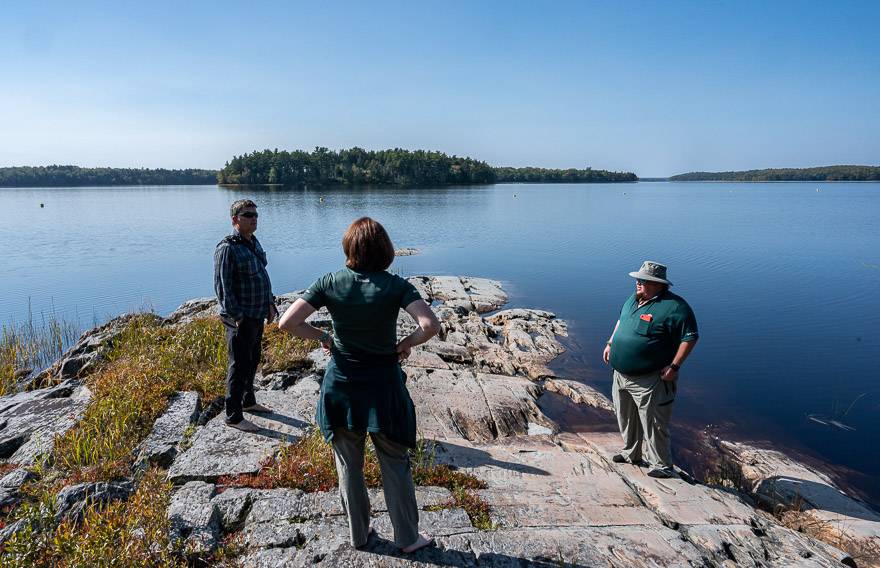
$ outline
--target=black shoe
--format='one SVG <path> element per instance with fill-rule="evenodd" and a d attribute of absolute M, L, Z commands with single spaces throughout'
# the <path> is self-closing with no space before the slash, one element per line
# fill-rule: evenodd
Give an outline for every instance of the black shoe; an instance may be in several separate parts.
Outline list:
<path fill-rule="evenodd" d="M 613 463 L 629 463 L 629 460 L 621 454 L 614 454 L 611 459 Z"/>
<path fill-rule="evenodd" d="M 666 479 L 675 477 L 674 471 L 669 467 L 661 467 L 659 468 L 653 468 L 648 471 L 647 475 L 653 478 Z"/>

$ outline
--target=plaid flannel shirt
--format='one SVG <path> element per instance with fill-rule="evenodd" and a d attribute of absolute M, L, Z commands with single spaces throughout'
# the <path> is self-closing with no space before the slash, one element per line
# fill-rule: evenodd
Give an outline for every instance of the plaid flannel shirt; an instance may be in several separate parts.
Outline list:
<path fill-rule="evenodd" d="M 237 320 L 247 317 L 260 319 L 268 317 L 270 304 L 274 302 L 269 276 L 266 270 L 267 260 L 265 252 L 255 236 L 248 242 L 235 230 L 232 235 L 227 236 L 217 245 L 214 255 L 214 288 L 221 307 L 221 316 Z"/>

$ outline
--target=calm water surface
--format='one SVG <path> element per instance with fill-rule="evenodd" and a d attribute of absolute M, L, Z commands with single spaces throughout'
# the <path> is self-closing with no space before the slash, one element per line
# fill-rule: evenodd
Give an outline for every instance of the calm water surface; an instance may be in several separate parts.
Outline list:
<path fill-rule="evenodd" d="M 601 349 L 634 282 L 627 274 L 647 258 L 668 263 L 675 291 L 691 302 L 700 323 L 701 341 L 682 372 L 675 418 L 701 426 L 711 424 L 737 436 L 796 448 L 852 470 L 849 480 L 880 503 L 880 385 L 876 361 L 880 352 L 880 311 L 873 304 L 880 279 L 880 184 L 810 183 L 755 184 L 643 183 L 619 185 L 513 185 L 426 189 L 363 189 L 243 191 L 213 187 L 159 187 L 0 189 L 7 214 L 0 230 L 5 256 L 0 289 L 0 322 L 26 319 L 29 305 L 35 316 L 52 311 L 87 326 L 122 312 L 149 307 L 165 314 L 191 297 L 212 295 L 212 251 L 228 228 L 228 204 L 242 196 L 256 199 L 261 216 L 258 236 L 268 252 L 275 293 L 304 288 L 321 274 L 342 266 L 340 239 L 345 227 L 356 217 L 369 214 L 383 222 L 397 245 L 421 248 L 421 256 L 398 258 L 394 267 L 403 274 L 469 274 L 503 280 L 514 305 L 552 310 L 570 323 L 569 351 L 554 364 L 559 372 L 610 391 L 610 374 L 601 361 Z M 820 425 L 807 417 L 816 414 L 841 420 L 855 431 Z"/>

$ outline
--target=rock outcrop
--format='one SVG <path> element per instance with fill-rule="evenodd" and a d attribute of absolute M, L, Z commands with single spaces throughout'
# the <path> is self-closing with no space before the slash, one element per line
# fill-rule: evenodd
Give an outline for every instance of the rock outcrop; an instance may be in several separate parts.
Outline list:
<path fill-rule="evenodd" d="M 619 435 L 605 431 L 565 433 L 537 405 L 541 396 L 550 391 L 608 415 L 612 405 L 604 395 L 577 381 L 556 376 L 547 366 L 562 350 L 567 325 L 550 312 L 520 308 L 500 310 L 508 301 L 500 282 L 470 277 L 418 276 L 410 279 L 443 322 L 440 335 L 414 350 L 404 367 L 417 413 L 420 436 L 429 440 L 437 461 L 476 475 L 487 484 L 478 494 L 490 504 L 491 530 L 478 530 L 445 488 L 418 487 L 421 529 L 436 538 L 437 545 L 407 557 L 395 546 L 382 490 L 370 490 L 376 538 L 359 551 L 348 545 L 348 527 L 336 492 L 305 493 L 295 489 L 254 489 L 216 485 L 222 476 L 253 473 L 286 442 L 294 442 L 311 429 L 326 356 L 319 349 L 310 355 L 310 366 L 262 376 L 256 398 L 274 412 L 250 416 L 261 430 L 248 434 L 225 426 L 215 400 L 201 414 L 195 393 L 178 393 L 139 449 L 137 468 L 149 463 L 165 467 L 175 487 L 167 513 L 172 533 L 192 553 L 206 553 L 234 533 L 243 550 L 239 560 L 242 566 L 613 566 L 624 567 L 853 566 L 855 560 L 840 549 L 788 528 L 755 506 L 751 494 L 695 483 L 687 478 L 655 480 L 638 467 L 613 463 L 609 457 L 618 449 Z M 877 537 L 880 520 L 866 505 L 848 499 L 826 477 L 782 456 L 740 445 L 724 445 L 754 485 L 754 494 L 775 502 L 799 499 L 817 519 L 847 524 L 868 544 Z M 0 448 L 9 459 L 33 460 L 33 447 L 52 443 L 48 435 L 69 428 L 88 403 L 88 391 L 74 380 L 49 389 L 0 398 Z M 58 502 L 73 514 L 90 497 L 124 498 L 129 487 L 111 488 L 91 485 L 65 489 Z M 163 321 L 176 326 L 217 312 L 216 300 L 208 298 L 189 301 Z M 0 478 L 0 503 L 26 479 L 27 471 L 21 467 Z M 104 347 L 89 340 L 70 356 L 100 352 Z M 398 326 L 401 336 L 412 330 L 415 324 L 402 311 Z M 282 312 L 302 293 L 294 292 L 277 297 Z M 329 315 L 322 309 L 309 320 L 322 327 L 330 326 Z"/>

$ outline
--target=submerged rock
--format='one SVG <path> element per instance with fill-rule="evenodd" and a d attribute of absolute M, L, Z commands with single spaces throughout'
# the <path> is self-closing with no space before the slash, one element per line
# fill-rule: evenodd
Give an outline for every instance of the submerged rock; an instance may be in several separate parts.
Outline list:
<path fill-rule="evenodd" d="M 549 392 L 553 392 L 567 397 L 576 403 L 611 412 L 614 412 L 613 403 L 605 395 L 593 388 L 583 383 L 572 380 L 555 378 L 544 381 L 544 388 Z"/>

